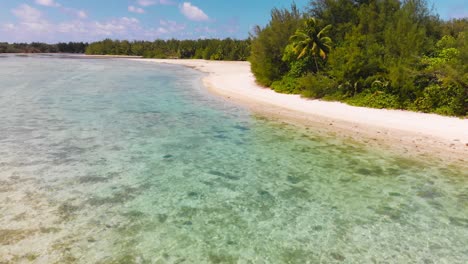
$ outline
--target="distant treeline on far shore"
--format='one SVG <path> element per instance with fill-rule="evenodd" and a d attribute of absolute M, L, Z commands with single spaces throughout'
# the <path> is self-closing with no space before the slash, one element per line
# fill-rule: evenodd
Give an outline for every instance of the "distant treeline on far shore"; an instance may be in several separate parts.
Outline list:
<path fill-rule="evenodd" d="M 75 42 L 52 44 L 41 43 L 37 42 L 29 43 L 0 43 L 0 53 L 85 53 L 89 55 L 118 55 L 141 56 L 148 58 L 169 58 L 192 59 L 222 60 L 239 61 L 247 60 L 250 55 L 250 40 L 237 40 L 228 38 L 223 40 L 217 39 L 179 40 L 172 39 L 168 40 L 142 41 L 112 40 L 108 39 L 92 43 Z"/>
<path fill-rule="evenodd" d="M 228 38 L 223 40 L 217 39 L 179 40 L 174 39 L 168 40 L 156 40 L 152 42 L 148 41 L 134 41 L 130 42 L 125 40 L 121 41 L 107 39 L 103 41 L 91 43 L 86 50 L 86 54 L 93 55 L 121 55 L 142 56 L 146 58 L 169 58 L 192 59 L 220 60 L 239 61 L 247 60 L 250 55 L 250 40 L 237 40 Z"/>
<path fill-rule="evenodd" d="M 0 42 L 0 53 L 85 53 L 86 49 L 89 44 L 88 43 L 78 42 L 59 43 L 55 44 L 49 44 L 37 42 L 27 43 L 12 43 L 12 44 Z"/>

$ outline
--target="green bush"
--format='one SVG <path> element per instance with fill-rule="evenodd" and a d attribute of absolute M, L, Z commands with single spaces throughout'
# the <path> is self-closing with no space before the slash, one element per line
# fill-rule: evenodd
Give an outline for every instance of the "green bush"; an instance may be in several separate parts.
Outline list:
<path fill-rule="evenodd" d="M 372 93 L 365 93 L 359 94 L 344 101 L 351 105 L 369 107 L 383 109 L 381 108 L 393 109 L 397 109 L 401 108 L 398 96 L 379 91 Z"/>
<path fill-rule="evenodd" d="M 463 87 L 455 85 L 450 85 L 446 87 L 441 86 L 437 84 L 433 84 L 425 88 L 422 95 L 415 100 L 413 109 L 424 112 L 433 112 L 438 114 L 447 115 L 466 115 L 466 111 L 465 107 L 466 103 L 466 96 Z"/>
<path fill-rule="evenodd" d="M 264 28 L 257 27 L 252 37 L 252 54 L 250 58 L 253 72 L 258 82 L 266 86 L 271 86 L 276 91 L 286 93 L 299 93 L 306 97 L 343 101 L 353 105 L 378 108 L 403 109 L 435 113 L 446 115 L 467 116 L 468 110 L 468 19 L 445 21 L 439 19 L 424 0 L 406 1 L 391 0 L 378 1 L 320 0 L 310 1 L 308 10 L 303 14 L 294 7 L 290 10 L 273 10 L 271 22 Z M 315 18 L 319 29 L 331 25 L 331 31 L 325 34 L 332 39 L 333 45 L 325 51 L 315 27 L 309 26 L 298 28 L 304 19 L 308 21 L 311 17 Z"/>
<path fill-rule="evenodd" d="M 286 76 L 281 79 L 281 80 L 273 82 L 270 87 L 275 91 L 281 93 L 292 94 L 296 94 L 301 92 L 301 88 L 299 85 L 298 79 L 290 76 Z"/>
<path fill-rule="evenodd" d="M 257 26 L 254 30 L 254 34 L 252 35 L 251 50 L 251 56 L 248 58 L 251 63 L 251 69 L 256 78 L 257 82 L 268 87 L 275 81 L 281 80 L 281 78 L 289 72 L 289 65 L 282 59 L 285 48 L 288 44 L 290 36 L 293 34 L 300 25 L 302 21 L 302 15 L 294 3 L 290 9 L 278 9 L 276 8 L 271 11 L 271 21 L 263 28 Z"/>
<path fill-rule="evenodd" d="M 290 69 L 287 75 L 293 77 L 297 77 L 295 78 L 301 77 L 308 73 L 312 67 L 316 67 L 312 65 L 314 63 L 312 58 L 307 58 L 303 59 L 297 60 L 291 62 L 290 65 Z"/>
<path fill-rule="evenodd" d="M 311 73 L 299 79 L 299 85 L 302 89 L 302 96 L 310 98 L 322 98 L 327 95 L 335 94 L 338 86 L 336 82 L 332 79 L 327 76 L 320 74 L 313 74 Z"/>

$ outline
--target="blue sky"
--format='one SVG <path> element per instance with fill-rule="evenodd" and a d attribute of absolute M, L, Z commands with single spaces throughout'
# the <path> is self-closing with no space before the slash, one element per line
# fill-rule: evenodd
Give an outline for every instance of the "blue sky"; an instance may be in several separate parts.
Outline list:
<path fill-rule="evenodd" d="M 93 41 L 107 38 L 136 40 L 147 40 L 175 38 L 180 39 L 215 38 L 246 38 L 253 25 L 264 25 L 268 22 L 270 10 L 274 7 L 288 7 L 293 2 L 289 0 L 238 0 L 234 1 L 216 0 L 61 0 L 0 0 L 0 42 L 25 42 L 38 41 L 52 43 L 62 41 Z M 465 0 L 429 0 L 443 19 L 452 18 L 468 17 L 468 5 Z M 303 8 L 309 1 L 307 0 L 295 0 L 298 6 Z"/>

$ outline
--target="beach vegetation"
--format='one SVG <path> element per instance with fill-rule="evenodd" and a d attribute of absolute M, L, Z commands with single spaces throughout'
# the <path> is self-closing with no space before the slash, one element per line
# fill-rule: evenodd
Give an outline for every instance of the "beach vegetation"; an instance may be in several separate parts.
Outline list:
<path fill-rule="evenodd" d="M 88 43 L 80 42 L 74 42 L 51 44 L 37 42 L 27 43 L 8 43 L 2 42 L 4 43 L 0 43 L 0 53 L 84 53 Z"/>
<path fill-rule="evenodd" d="M 315 63 L 315 73 L 319 72 L 319 68 L 317 58 L 325 60 L 327 56 L 331 49 L 331 39 L 325 35 L 330 29 L 332 25 L 326 25 L 323 29 L 319 29 L 316 22 L 315 18 L 309 18 L 304 21 L 304 26 L 296 30 L 296 31 L 290 38 L 290 44 L 286 48 L 284 52 L 286 56 L 283 56 L 283 58 L 293 58 L 297 60 L 300 60 L 305 57 L 312 57 Z M 292 52 L 294 56 L 289 56 L 287 55 Z"/>
<path fill-rule="evenodd" d="M 305 10 L 300 10 L 294 5 L 289 9 L 273 9 L 270 23 L 262 28 L 258 26 L 252 37 L 252 50 L 249 58 L 253 72 L 258 82 L 279 92 L 300 94 L 305 97 L 342 101 L 354 105 L 381 108 L 405 109 L 447 115 L 466 116 L 468 112 L 468 35 L 468 18 L 441 20 L 425 0 L 354 0 L 311 0 Z"/>
<path fill-rule="evenodd" d="M 251 45 L 251 54 L 249 58 L 252 71 L 256 77 L 258 83 L 265 86 L 270 86 L 273 82 L 281 80 L 283 76 L 287 75 L 291 67 L 287 60 L 283 59 L 283 54 L 286 47 L 289 43 L 290 38 L 303 22 L 303 17 L 297 6 L 293 4 L 290 9 L 278 9 L 276 8 L 271 11 L 271 19 L 268 25 L 263 28 L 259 26 L 255 27 L 254 31 L 250 36 L 254 40 Z"/>
<path fill-rule="evenodd" d="M 86 48 L 86 54 L 91 55 L 114 55 L 141 56 L 147 58 L 156 58 L 165 59 L 169 58 L 178 59 L 194 59 L 217 60 L 240 61 L 245 61 L 250 55 L 250 40 L 239 40 L 227 38 L 222 40 L 218 39 L 181 40 L 172 39 L 168 40 L 142 41 L 126 41 L 106 39 L 105 40 L 92 43 Z"/>

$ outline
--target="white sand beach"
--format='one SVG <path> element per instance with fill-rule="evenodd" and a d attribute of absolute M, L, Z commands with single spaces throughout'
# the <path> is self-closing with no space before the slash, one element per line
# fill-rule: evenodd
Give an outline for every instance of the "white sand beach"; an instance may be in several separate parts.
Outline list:
<path fill-rule="evenodd" d="M 374 141 L 382 141 L 394 146 L 397 141 L 400 148 L 406 152 L 414 150 L 420 154 L 438 153 L 442 156 L 455 156 L 458 161 L 468 160 L 468 119 L 462 119 L 454 117 L 447 117 L 438 115 L 397 110 L 376 109 L 351 106 L 344 103 L 305 99 L 297 95 L 280 94 L 256 84 L 248 62 L 235 62 L 192 60 L 134 59 L 140 61 L 174 64 L 190 67 L 208 74 L 203 80 L 204 84 L 213 92 L 222 95 L 228 100 L 233 100 L 247 106 L 256 112 L 267 114 L 273 117 L 280 117 L 285 120 L 294 120 L 303 123 L 321 123 L 335 131 L 350 135 L 354 138 L 363 136 Z"/>

